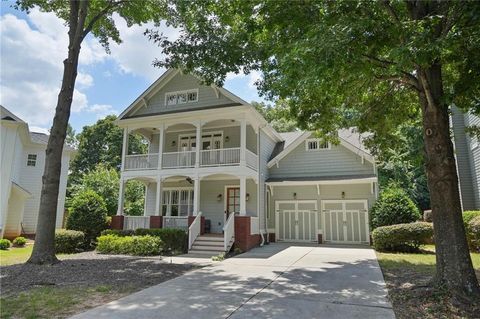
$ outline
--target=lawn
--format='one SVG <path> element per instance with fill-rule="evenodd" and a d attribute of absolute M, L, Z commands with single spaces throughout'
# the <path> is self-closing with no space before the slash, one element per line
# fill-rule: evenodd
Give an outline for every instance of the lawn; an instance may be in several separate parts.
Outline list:
<path fill-rule="evenodd" d="M 0 250 L 0 266 L 4 266 L 16 264 L 21 263 L 23 263 L 30 257 L 33 247 L 31 244 L 21 248 L 12 247 L 8 250 Z"/>
<path fill-rule="evenodd" d="M 432 279 L 435 273 L 435 261 L 434 246 L 424 246 L 421 253 L 417 254 L 395 253 L 377 253 L 378 260 L 383 272 L 387 286 L 390 299 L 392 303 L 397 319 L 410 318 L 425 318 L 429 319 L 444 318 L 479 318 L 480 306 L 468 308 L 451 299 L 447 291 L 439 291 L 432 288 Z M 471 253 L 472 261 L 477 273 L 477 276 L 480 280 L 480 254 L 476 253 Z"/>

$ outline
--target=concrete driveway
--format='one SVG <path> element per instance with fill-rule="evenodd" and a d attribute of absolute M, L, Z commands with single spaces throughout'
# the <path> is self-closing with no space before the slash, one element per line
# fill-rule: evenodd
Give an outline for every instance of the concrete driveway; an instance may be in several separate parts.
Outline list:
<path fill-rule="evenodd" d="M 373 250 L 366 247 L 329 246 L 286 244 L 279 243 L 253 249 L 249 252 L 186 274 L 174 279 L 138 292 L 118 300 L 75 316 L 72 318 L 139 318 L 267 318 L 343 318 L 395 318 L 390 304 L 387 299 L 384 280 Z"/>

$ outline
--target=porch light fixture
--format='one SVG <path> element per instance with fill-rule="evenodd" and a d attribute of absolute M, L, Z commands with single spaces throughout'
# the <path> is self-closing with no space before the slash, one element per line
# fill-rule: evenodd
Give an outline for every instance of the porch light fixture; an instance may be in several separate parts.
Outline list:
<path fill-rule="evenodd" d="M 223 196 L 221 195 L 223 194 L 218 194 L 217 197 L 217 201 L 220 202 L 221 201 Z"/>
<path fill-rule="evenodd" d="M 249 201 L 250 195 L 248 192 L 246 195 L 246 201 Z"/>
<path fill-rule="evenodd" d="M 343 200 L 344 198 L 345 200 L 345 193 L 343 190 L 341 194 Z"/>
<path fill-rule="evenodd" d="M 293 198 L 296 199 L 297 199 L 297 193 L 295 193 L 297 192 L 293 193 Z"/>
<path fill-rule="evenodd" d="M 226 136 L 225 138 L 225 142 L 229 142 L 230 138 L 229 140 L 229 136 Z"/>
<path fill-rule="evenodd" d="M 176 144 L 176 142 L 174 139 L 171 143 L 171 145 L 173 148 Z"/>

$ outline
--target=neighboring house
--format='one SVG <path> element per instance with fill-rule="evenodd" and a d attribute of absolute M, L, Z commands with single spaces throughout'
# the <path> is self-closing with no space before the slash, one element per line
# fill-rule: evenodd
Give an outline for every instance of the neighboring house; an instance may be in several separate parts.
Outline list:
<path fill-rule="evenodd" d="M 480 209 L 480 142 L 476 136 L 472 136 L 465 131 L 466 128 L 472 126 L 480 126 L 480 118 L 470 113 L 465 113 L 453 106 L 452 111 L 451 121 L 453 129 L 455 150 L 460 192 L 463 211 L 469 210 Z"/>
<path fill-rule="evenodd" d="M 35 234 L 39 207 L 45 161 L 45 152 L 49 136 L 41 133 L 29 132 L 28 124 L 0 105 L 1 123 L 1 145 L 0 162 L 1 168 L 0 237 L 15 237 L 21 234 L 31 235 Z M 74 150 L 69 147 L 65 147 L 62 159 L 62 168 L 60 181 L 59 198 L 57 209 L 57 228 L 62 227 L 64 212 L 64 206 L 69 162 Z"/>
<path fill-rule="evenodd" d="M 228 250 L 233 242 L 244 251 L 266 241 L 353 243 L 369 243 L 368 211 L 377 196 L 377 175 L 374 159 L 361 144 L 359 135 L 349 130 L 339 131 L 339 145 L 334 145 L 315 138 L 308 132 L 277 133 L 252 106 L 223 88 L 203 85 L 195 76 L 182 74 L 179 70 L 168 70 L 143 93 L 119 116 L 117 123 L 124 131 L 119 209 L 112 221 L 112 227 L 121 229 L 165 227 L 189 227 L 189 251 L 211 253 Z M 145 213 L 142 217 L 123 216 L 125 182 L 132 179 L 140 180 L 146 184 Z M 149 142 L 148 154 L 126 154 L 128 134 L 142 134 Z"/>

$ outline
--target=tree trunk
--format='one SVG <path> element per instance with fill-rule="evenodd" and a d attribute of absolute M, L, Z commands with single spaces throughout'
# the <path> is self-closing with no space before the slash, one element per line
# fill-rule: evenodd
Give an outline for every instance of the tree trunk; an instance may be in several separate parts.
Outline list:
<path fill-rule="evenodd" d="M 422 107 L 424 136 L 426 155 L 427 180 L 431 198 L 436 252 L 436 283 L 445 287 L 457 296 L 480 296 L 480 290 L 470 256 L 463 223 L 456 167 L 452 142 L 450 134 L 449 117 L 448 109 L 443 100 L 443 88 L 441 64 L 437 62 L 428 68 L 417 68 L 420 86 L 419 98 Z"/>
<path fill-rule="evenodd" d="M 78 62 L 81 45 L 83 38 L 83 28 L 88 6 L 88 1 L 82 2 L 71 0 L 70 5 L 69 38 L 68 57 L 64 62 L 64 69 L 61 90 L 58 97 L 55 115 L 47 146 L 46 153 L 44 172 L 42 179 L 42 187 L 36 233 L 35 242 L 32 254 L 27 262 L 37 264 L 49 264 L 59 262 L 55 255 L 55 234 L 56 218 L 61 170 L 62 155 L 73 96 L 74 89 L 77 73 Z"/>

